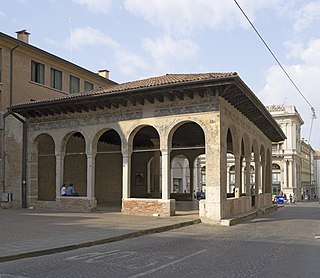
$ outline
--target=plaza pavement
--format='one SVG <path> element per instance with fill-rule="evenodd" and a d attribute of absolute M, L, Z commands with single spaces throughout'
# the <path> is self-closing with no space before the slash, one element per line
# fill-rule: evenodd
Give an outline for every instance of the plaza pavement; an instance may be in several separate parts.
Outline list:
<path fill-rule="evenodd" d="M 163 232 L 181 227 L 200 223 L 199 215 L 197 209 L 198 203 L 195 201 L 186 205 L 182 203 L 177 205 L 176 215 L 172 217 L 140 216 L 125 215 L 120 213 L 120 208 L 106 208 L 92 212 L 73 212 L 49 211 L 30 209 L 0 209 L 0 262 L 45 255 L 116 241 L 140 236 L 153 233 Z"/>
<path fill-rule="evenodd" d="M 94 212 L 80 212 L 50 211 L 31 209 L 0 209 L 0 262 L 10 261 L 24 258 L 33 257 L 57 253 L 132 238 L 150 234 L 164 232 L 182 227 L 200 223 L 198 208 L 198 201 L 190 202 L 176 202 L 176 215 L 171 217 L 143 216 L 122 215 L 120 211 L 120 206 L 112 206 L 101 208 Z M 235 218 L 225 220 L 236 224 L 262 215 L 255 212 L 249 214 L 241 215 Z"/>

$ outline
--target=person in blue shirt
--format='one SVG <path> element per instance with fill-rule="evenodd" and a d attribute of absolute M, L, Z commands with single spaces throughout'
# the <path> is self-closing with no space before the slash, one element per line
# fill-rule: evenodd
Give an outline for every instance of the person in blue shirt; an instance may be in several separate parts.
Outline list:
<path fill-rule="evenodd" d="M 68 196 L 74 196 L 75 195 L 73 185 L 71 182 L 67 187 L 66 194 Z"/>

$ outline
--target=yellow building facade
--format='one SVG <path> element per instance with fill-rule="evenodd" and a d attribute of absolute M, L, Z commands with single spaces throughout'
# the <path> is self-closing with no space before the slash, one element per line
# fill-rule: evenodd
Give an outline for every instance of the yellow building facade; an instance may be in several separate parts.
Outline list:
<path fill-rule="evenodd" d="M 22 169 L 20 163 L 16 163 L 15 158 L 21 156 L 23 144 L 22 143 L 23 134 L 22 123 L 18 121 L 15 126 L 21 133 L 13 134 L 10 129 L 6 129 L 5 124 L 9 113 L 7 109 L 10 106 L 15 104 L 62 97 L 81 92 L 83 93 L 101 88 L 106 88 L 117 84 L 108 78 L 108 71 L 104 70 L 100 71 L 100 75 L 85 69 L 29 44 L 29 38 L 30 34 L 25 30 L 17 32 L 17 39 L 0 32 L 0 149 L 0 155 L 1 165 L 0 174 L 1 178 L 0 193 L 8 193 L 7 187 L 8 183 L 25 183 L 17 173 L 21 173 Z M 4 139 L 8 140 L 6 143 Z"/>

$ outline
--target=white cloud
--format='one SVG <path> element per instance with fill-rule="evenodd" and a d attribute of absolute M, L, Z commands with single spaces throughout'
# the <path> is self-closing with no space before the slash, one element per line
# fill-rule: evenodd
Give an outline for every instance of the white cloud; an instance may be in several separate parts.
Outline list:
<path fill-rule="evenodd" d="M 127 76 L 131 77 L 135 77 L 136 73 L 141 70 L 146 70 L 148 67 L 147 63 L 139 56 L 135 54 L 129 52 L 123 49 L 120 49 L 115 52 L 114 58 L 115 56 L 115 62 L 118 69 L 118 71 Z"/>
<path fill-rule="evenodd" d="M 275 104 L 295 105 L 305 122 L 302 136 L 309 138 L 311 118 L 311 109 L 308 103 L 304 100 L 303 95 L 307 100 L 319 113 L 320 109 L 319 98 L 320 78 L 317 77 L 320 76 L 320 39 L 314 39 L 309 41 L 308 45 L 304 47 L 301 43 L 290 43 L 291 53 L 289 56 L 300 60 L 300 63 L 296 63 L 291 65 L 284 65 L 284 67 L 294 82 L 302 92 L 303 96 L 297 91 L 281 69 L 277 65 L 269 68 L 266 79 L 266 83 L 259 95 L 264 104 L 268 105 Z M 314 137 L 314 143 L 319 144 Z"/>
<path fill-rule="evenodd" d="M 285 45 L 291 50 L 287 53 L 286 57 L 287 59 L 291 59 L 292 58 L 301 60 L 305 64 L 310 66 L 314 65 L 316 66 L 320 66 L 320 39 L 311 39 L 308 43 L 307 47 L 305 49 L 303 43 L 299 42 L 286 42 Z"/>
<path fill-rule="evenodd" d="M 0 10 L 0 16 L 2 17 L 3 16 L 4 18 L 5 14 L 4 12 Z"/>
<path fill-rule="evenodd" d="M 153 58 L 157 68 L 161 71 L 168 71 L 172 65 L 174 65 L 184 61 L 193 59 L 197 56 L 198 47 L 193 41 L 185 39 L 176 40 L 169 36 L 164 36 L 163 38 L 159 38 L 154 40 L 150 39 L 144 39 L 143 46 L 146 51 L 150 53 Z"/>
<path fill-rule="evenodd" d="M 301 54 L 301 58 L 306 64 L 314 66 L 320 67 L 320 39 L 311 39 L 309 43 L 308 48 L 304 50 Z"/>
<path fill-rule="evenodd" d="M 307 4 L 295 14 L 296 21 L 294 25 L 294 30 L 298 32 L 299 32 L 305 29 L 314 23 L 320 20 L 320 1 L 315 1 Z"/>
<path fill-rule="evenodd" d="M 200 0 L 196 1 L 192 0 L 134 0 L 125 0 L 124 3 L 126 9 L 132 13 L 143 18 L 154 25 L 163 27 L 166 31 L 180 33 L 184 33 L 203 28 L 218 29 L 228 29 L 240 25 L 246 28 L 249 26 L 245 19 L 236 5 L 233 1 L 218 0 L 214 1 L 210 0 Z M 244 0 L 239 2 L 239 3 L 253 21 L 256 12 L 263 9 L 270 8 L 278 10 L 282 7 L 286 0 L 271 0 L 267 1 L 263 0 Z"/>
<path fill-rule="evenodd" d="M 115 48 L 119 47 L 119 44 L 117 42 L 107 35 L 96 29 L 94 29 L 90 27 L 86 27 L 82 28 L 75 28 L 73 29 L 69 38 L 66 42 L 66 46 L 72 46 L 73 49 L 79 49 L 83 46 L 88 45 L 92 46 L 103 45 L 108 47 Z"/>
<path fill-rule="evenodd" d="M 95 13 L 109 14 L 107 13 L 109 13 L 112 1 L 110 0 L 73 0 L 73 2 L 74 2 L 81 5 L 86 6 L 90 9 L 89 10 Z"/>

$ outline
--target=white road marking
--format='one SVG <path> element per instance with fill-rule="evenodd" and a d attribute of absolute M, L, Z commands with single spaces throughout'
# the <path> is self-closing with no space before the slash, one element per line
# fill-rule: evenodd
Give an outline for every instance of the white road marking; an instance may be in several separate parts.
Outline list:
<path fill-rule="evenodd" d="M 155 268 L 149 270 L 144 272 L 139 273 L 135 275 L 128 277 L 131 278 L 135 278 L 140 277 L 153 273 L 157 271 L 173 265 L 181 262 L 191 257 L 198 255 L 207 251 L 206 249 L 205 249 L 181 258 L 168 263 Z"/>

